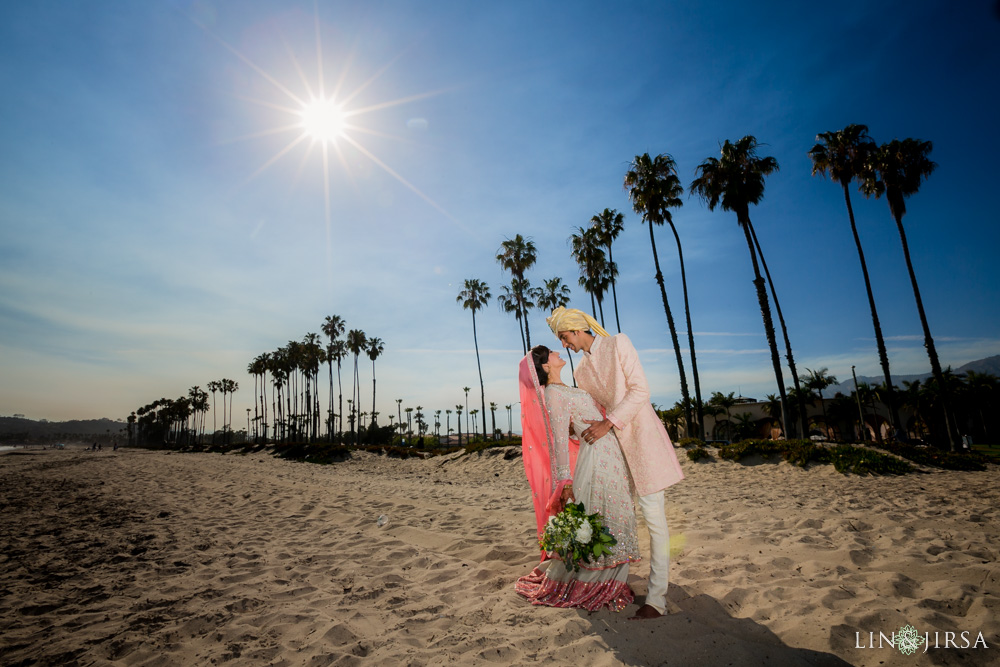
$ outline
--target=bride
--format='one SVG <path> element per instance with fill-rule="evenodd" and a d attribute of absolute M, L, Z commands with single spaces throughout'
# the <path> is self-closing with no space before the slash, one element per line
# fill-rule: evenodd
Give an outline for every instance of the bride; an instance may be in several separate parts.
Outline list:
<path fill-rule="evenodd" d="M 582 390 L 564 385 L 559 376 L 565 364 L 558 353 L 540 345 L 535 347 L 520 363 L 519 372 L 523 430 L 522 451 L 525 468 L 532 491 L 538 531 L 540 537 L 549 518 L 559 512 L 566 502 L 582 502 L 587 513 L 601 512 L 605 524 L 617 541 L 610 554 L 593 561 L 583 561 L 577 573 L 567 569 L 557 554 L 542 552 L 543 563 L 516 582 L 515 590 L 534 604 L 558 607 L 575 607 L 592 611 L 605 607 L 619 612 L 634 600 L 634 594 L 627 582 L 629 563 L 639 561 L 636 521 L 627 467 L 614 431 L 590 444 L 577 445 L 580 435 L 589 425 L 585 420 L 603 420 L 600 408 L 591 396 Z"/>

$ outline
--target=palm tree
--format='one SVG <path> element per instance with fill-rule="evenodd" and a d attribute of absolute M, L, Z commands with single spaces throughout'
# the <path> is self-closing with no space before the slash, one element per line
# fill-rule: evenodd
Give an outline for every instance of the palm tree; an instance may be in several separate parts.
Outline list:
<path fill-rule="evenodd" d="M 570 288 L 562 282 L 562 278 L 556 277 L 549 280 L 543 280 L 544 287 L 534 288 L 531 295 L 537 306 L 548 313 L 560 307 L 565 307 L 569 304 L 571 293 Z M 571 350 L 566 347 L 566 352 L 571 368 L 571 374 L 575 373 Z M 574 376 L 572 386 L 577 387 Z"/>
<path fill-rule="evenodd" d="M 828 387 L 838 383 L 837 378 L 828 374 L 828 369 L 825 367 L 815 371 L 805 368 L 808 374 L 801 377 L 805 388 L 811 392 L 815 392 L 821 404 L 823 412 L 825 435 L 829 436 L 829 423 L 827 418 L 826 407 L 822 392 Z"/>
<path fill-rule="evenodd" d="M 313 441 L 318 437 L 319 427 L 319 402 L 318 377 L 319 369 L 325 358 L 324 348 L 320 344 L 319 336 L 315 333 L 307 333 L 302 342 L 302 361 L 301 368 L 305 381 L 305 401 L 307 417 L 309 441 Z"/>
<path fill-rule="evenodd" d="M 772 157 L 758 158 L 756 154 L 757 140 L 749 134 L 734 144 L 726 140 L 721 150 L 721 159 L 708 158 L 695 170 L 701 174 L 692 182 L 690 189 L 707 203 L 709 210 L 713 210 L 721 203 L 722 208 L 736 213 L 738 223 L 743 229 L 751 259 L 754 275 L 753 283 L 756 290 L 777 384 L 782 411 L 782 424 L 787 435 L 789 426 L 786 394 L 768 298 L 760 271 L 757 252 L 752 238 L 749 205 L 757 205 L 764 196 L 764 177 L 778 170 L 778 162 Z"/>
<path fill-rule="evenodd" d="M 485 393 L 479 351 L 475 315 L 477 310 L 484 308 L 488 303 L 491 296 L 487 283 L 476 279 L 465 279 L 464 288 L 457 297 L 456 301 L 462 304 L 463 308 L 472 311 L 473 330 L 478 369 L 481 387 L 481 397 L 484 415 L 485 413 Z M 484 419 L 484 440 L 486 437 Z"/>
<path fill-rule="evenodd" d="M 343 414 L 342 373 L 341 375 L 342 362 L 347 356 L 349 351 L 346 340 L 338 339 L 333 341 L 328 351 L 328 356 L 336 361 L 338 370 L 338 404 L 337 413 L 339 416 L 339 427 L 338 432 L 343 433 Z"/>
<path fill-rule="evenodd" d="M 188 396 L 193 414 L 194 438 L 197 443 L 198 440 L 198 412 L 207 411 L 207 392 L 202 391 L 199 386 L 194 386 L 189 389 Z"/>
<path fill-rule="evenodd" d="M 996 408 L 997 401 L 1000 396 L 1000 379 L 991 374 L 968 370 L 965 378 L 970 400 L 970 409 L 978 413 L 982 431 L 982 437 L 986 439 L 990 438 L 987 422 L 985 415 L 991 407 Z"/>
<path fill-rule="evenodd" d="M 921 184 L 938 166 L 929 158 L 933 143 L 909 138 L 902 140 L 894 140 L 877 148 L 870 153 L 862 181 L 861 190 L 867 196 L 881 197 L 884 193 L 899 234 L 924 336 L 924 342 L 930 361 L 933 375 L 941 389 L 946 431 L 951 451 L 956 451 L 956 440 L 954 436 L 950 405 L 950 392 L 944 378 L 932 336 L 930 332 L 911 258 L 902 219 L 906 212 L 905 200 L 918 191 Z"/>
<path fill-rule="evenodd" d="M 422 412 L 423 406 L 418 405 L 414 415 L 417 426 L 418 435 L 422 436 L 424 430 L 424 415 Z M 423 440 L 421 436 L 421 446 L 423 446 Z"/>
<path fill-rule="evenodd" d="M 617 274 L 617 269 L 613 259 L 612 244 L 623 230 L 623 215 L 616 210 L 605 208 L 603 212 L 590 218 L 593 228 L 597 230 L 600 241 L 607 246 L 608 254 L 608 263 L 613 269 L 611 277 L 611 285 L 617 330 L 621 332 L 617 303 L 617 299 L 614 279 Z"/>
<path fill-rule="evenodd" d="M 751 412 L 743 412 L 735 416 L 737 439 L 742 440 L 753 436 L 756 429 L 756 425 Z"/>
<path fill-rule="evenodd" d="M 497 403 L 491 401 L 490 406 L 492 429 L 491 440 L 496 440 L 496 434 L 495 413 L 498 407 Z M 485 412 L 484 414 L 484 431 L 485 429 Z"/>
<path fill-rule="evenodd" d="M 512 438 L 512 408 L 513 404 L 508 404 L 504 406 L 507 412 L 508 416 L 508 439 Z"/>
<path fill-rule="evenodd" d="M 450 426 L 450 418 L 452 411 L 451 409 L 445 409 L 446 417 L 446 438 L 449 443 L 450 441 L 450 434 L 452 430 Z"/>
<path fill-rule="evenodd" d="M 501 285 L 502 292 L 497 298 L 497 302 L 503 312 L 508 313 L 513 313 L 518 323 L 523 347 L 526 352 L 528 344 L 525 334 L 526 317 L 522 317 L 522 308 L 526 311 L 536 306 L 531 299 L 532 289 L 527 279 L 511 278 L 511 285 Z"/>
<path fill-rule="evenodd" d="M 570 236 L 571 254 L 580 269 L 579 285 L 591 295 L 592 309 L 599 317 L 603 328 L 604 325 L 603 306 L 604 295 L 613 280 L 613 274 L 617 274 L 617 269 L 609 264 L 604 254 L 603 246 L 597 229 L 578 227 L 576 232 Z"/>
<path fill-rule="evenodd" d="M 463 405 L 456 405 L 455 407 L 457 419 L 458 441 L 458 445 L 461 446 L 462 441 L 461 420 L 461 416 L 463 409 Z"/>
<path fill-rule="evenodd" d="M 676 164 L 670 155 L 662 154 L 653 159 L 646 153 L 634 158 L 624 178 L 624 184 L 634 209 L 649 226 L 650 239 L 656 272 L 655 278 L 659 286 L 677 361 L 687 433 L 693 434 L 692 405 L 675 324 L 669 304 L 655 243 L 653 224 L 662 225 L 668 221 L 674 232 L 680 253 L 680 244 L 672 220 L 671 208 L 679 208 L 682 204 L 680 196 L 684 191 L 676 174 Z M 689 341 L 693 369 L 697 368 L 690 315 L 687 299 L 686 278 L 683 267 L 683 259 L 680 255 Z M 694 370 L 697 404 L 701 406 L 700 387 L 697 371 Z M 699 433 L 703 433 L 703 415 L 699 413 L 698 420 L 700 427 Z"/>
<path fill-rule="evenodd" d="M 469 422 L 468 395 L 470 388 L 468 387 L 464 387 L 463 390 L 465 394 L 466 425 L 466 430 L 469 441 L 471 442 L 471 437 L 472 431 L 469 427 Z"/>
<path fill-rule="evenodd" d="M 732 423 L 729 409 L 736 405 L 735 392 L 731 392 L 727 395 L 717 391 L 715 391 L 709 400 L 709 404 L 724 411 L 727 417 L 727 426 L 726 430 L 727 436 L 727 440 L 731 438 L 731 427 Z"/>
<path fill-rule="evenodd" d="M 505 240 L 501 245 L 496 258 L 502 269 L 507 271 L 512 275 L 511 292 L 511 297 L 515 299 L 517 307 L 518 318 L 523 321 L 525 338 L 524 343 L 524 355 L 530 348 L 530 329 L 528 325 L 527 312 L 532 305 L 527 300 L 526 296 L 530 286 L 529 282 L 524 278 L 524 273 L 533 266 L 537 258 L 537 253 L 534 243 L 517 234 L 514 239 Z"/>
<path fill-rule="evenodd" d="M 258 413 L 258 398 L 262 411 L 264 407 L 264 396 L 263 392 L 265 384 L 264 378 L 267 368 L 267 353 L 256 356 L 248 366 L 247 372 L 253 376 L 255 381 L 254 398 L 254 425 L 262 422 L 266 422 L 266 415 Z M 258 396 L 258 378 L 260 378 L 259 389 L 260 393 Z M 192 388 L 193 391 L 198 388 Z"/>
<path fill-rule="evenodd" d="M 797 373 L 787 328 L 776 292 L 775 286 L 767 265 L 764 254 L 752 224 L 749 225 L 750 232 L 761 263 L 765 278 L 770 290 L 786 350 L 786 357 L 793 380 L 794 391 L 801 394 L 802 390 Z M 805 437 L 807 430 L 807 420 L 805 403 L 799 402 L 797 411 L 802 437 Z"/>
<path fill-rule="evenodd" d="M 374 427 L 377 422 L 377 413 L 375 412 L 376 390 L 375 365 L 375 361 L 384 352 L 384 341 L 376 337 L 367 340 L 367 352 L 373 366 L 373 406 L 372 419 L 370 427 Z"/>
<path fill-rule="evenodd" d="M 330 342 L 326 350 L 326 358 L 328 363 L 329 381 L 329 412 L 331 425 L 327 427 L 330 432 L 330 438 L 332 442 L 333 416 L 335 410 L 333 398 L 332 369 L 333 360 L 337 361 L 338 371 L 338 388 L 340 384 L 341 361 L 346 355 L 346 345 L 336 346 L 345 330 L 345 323 L 343 318 L 338 315 L 331 315 L 326 317 L 322 326 L 322 330 L 329 338 Z M 342 391 L 341 389 L 339 410 L 342 414 Z"/>
<path fill-rule="evenodd" d="M 223 395 L 223 431 L 226 436 L 224 440 L 227 445 L 230 440 L 229 435 L 231 428 L 230 424 L 232 417 L 232 399 L 233 395 L 238 389 L 238 383 L 233 380 L 225 378 L 219 381 L 218 386 Z M 230 419 L 227 422 L 226 397 L 228 393 L 230 402 L 228 414 Z"/>
<path fill-rule="evenodd" d="M 894 429 L 902 429 L 896 407 L 887 352 L 875 302 L 870 278 L 864 253 L 854 216 L 849 187 L 853 180 L 861 177 L 871 154 L 876 148 L 875 143 L 869 135 L 867 125 L 852 124 L 839 131 L 817 134 L 818 143 L 809 152 L 813 165 L 812 174 L 830 175 L 830 179 L 842 186 L 851 227 L 862 270 L 873 324 L 880 363 L 888 390 L 886 394 L 886 403 Z"/>
<path fill-rule="evenodd" d="M 217 431 L 217 413 L 215 399 L 216 392 L 220 389 L 220 383 L 217 381 L 209 381 L 207 385 L 208 390 L 212 393 L 213 428 L 212 443 L 215 444 L 215 435 Z"/>
<path fill-rule="evenodd" d="M 715 405 L 710 401 L 703 406 L 703 414 L 707 417 L 713 418 L 712 440 L 718 439 L 717 434 L 718 417 L 726 411 L 722 407 Z"/>
<path fill-rule="evenodd" d="M 367 337 L 363 331 L 355 329 L 348 332 L 346 339 L 347 348 L 354 354 L 354 384 L 352 388 L 352 398 L 356 399 L 354 402 L 354 412 L 360 411 L 360 388 L 358 362 L 358 358 L 362 351 L 366 350 L 367 342 Z M 354 435 L 355 445 L 359 444 L 359 435 L 354 429 L 354 417 L 352 413 L 352 431 Z M 360 429 L 360 421 L 358 425 Z"/>

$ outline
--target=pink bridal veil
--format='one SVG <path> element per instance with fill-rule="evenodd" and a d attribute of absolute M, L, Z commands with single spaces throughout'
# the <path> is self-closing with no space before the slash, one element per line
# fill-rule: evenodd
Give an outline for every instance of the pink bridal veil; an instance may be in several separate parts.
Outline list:
<path fill-rule="evenodd" d="M 550 453 L 553 441 L 552 431 L 544 397 L 544 389 L 540 385 L 530 352 L 519 363 L 519 384 L 521 404 L 522 436 L 522 458 L 531 491 L 537 526 L 538 535 L 541 536 L 549 517 L 556 513 L 553 501 L 553 494 L 562 489 L 553 483 L 553 474 Z M 578 448 L 578 443 L 570 441 L 570 469 L 574 469 Z"/>

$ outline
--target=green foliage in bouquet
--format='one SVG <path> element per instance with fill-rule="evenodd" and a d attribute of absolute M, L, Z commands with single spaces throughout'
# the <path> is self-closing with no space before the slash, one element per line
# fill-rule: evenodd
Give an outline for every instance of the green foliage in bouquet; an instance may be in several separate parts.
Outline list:
<path fill-rule="evenodd" d="M 604 524 L 600 513 L 587 514 L 583 503 L 567 503 L 564 509 L 558 514 L 550 519 L 539 542 L 540 546 L 544 551 L 558 554 L 568 569 L 575 572 L 579 569 L 583 560 L 592 562 L 605 555 L 611 555 L 611 548 L 618 542 Z"/>

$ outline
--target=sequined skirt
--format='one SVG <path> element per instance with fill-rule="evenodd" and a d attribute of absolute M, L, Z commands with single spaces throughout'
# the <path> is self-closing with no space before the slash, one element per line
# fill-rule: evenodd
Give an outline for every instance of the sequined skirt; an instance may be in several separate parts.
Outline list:
<path fill-rule="evenodd" d="M 516 592 L 528 599 L 532 604 L 565 608 L 581 608 L 592 612 L 605 607 L 617 612 L 633 602 L 634 594 L 627 582 L 629 564 L 625 563 L 609 568 L 591 570 L 582 568 L 575 573 L 569 572 L 561 560 L 550 560 L 547 569 L 537 566 L 531 573 L 518 579 L 515 585 Z"/>

